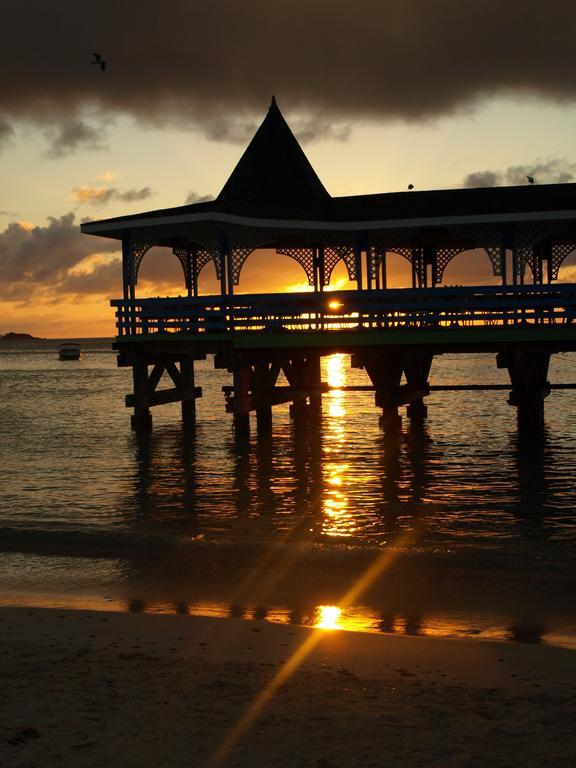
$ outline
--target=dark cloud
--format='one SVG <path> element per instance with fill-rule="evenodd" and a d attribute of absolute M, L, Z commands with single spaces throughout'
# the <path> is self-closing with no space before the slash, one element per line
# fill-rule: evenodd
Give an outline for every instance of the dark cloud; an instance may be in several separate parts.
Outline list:
<path fill-rule="evenodd" d="M 463 181 L 463 186 L 471 188 L 482 187 L 489 187 L 498 186 L 502 184 L 503 173 L 486 170 L 482 171 L 472 172 L 465 177 Z"/>
<path fill-rule="evenodd" d="M 9 143 L 13 135 L 14 130 L 10 123 L 5 120 L 0 118 L 0 152 Z"/>
<path fill-rule="evenodd" d="M 75 153 L 80 150 L 99 151 L 107 148 L 103 128 L 90 125 L 82 120 L 69 120 L 49 127 L 45 131 L 49 141 L 47 156 L 51 158 L 60 158 Z"/>
<path fill-rule="evenodd" d="M 316 0 L 307 4 L 288 0 L 220 0 L 217 4 L 184 0 L 141 0 L 136 8 L 132 0 L 101 0 L 90 7 L 90 13 L 79 13 L 77 0 L 59 0 L 58 6 L 38 0 L 5 3 L 0 38 L 0 68 L 3 84 L 0 100 L 0 118 L 5 126 L 20 121 L 41 125 L 68 125 L 53 142 L 53 153 L 102 144 L 99 128 L 91 137 L 87 132 L 88 113 L 100 122 L 116 115 L 130 115 L 142 124 L 198 128 L 213 139 L 246 141 L 274 92 L 285 112 L 331 126 L 368 119 L 397 118 L 418 121 L 470 108 L 490 95 L 539 98 L 558 103 L 573 103 L 576 97 L 576 47 L 574 43 L 576 4 L 571 0 L 486 0 L 477 3 L 460 0 Z M 109 66 L 104 73 L 90 63 L 93 49 L 101 52 Z M 346 129 L 336 127 L 316 135 L 333 138 Z"/>
<path fill-rule="evenodd" d="M 82 274 L 70 274 L 58 285 L 58 293 L 63 294 L 71 294 L 75 296 L 96 295 L 121 296 L 121 260 L 119 256 L 107 262 L 96 266 L 90 272 Z"/>
<path fill-rule="evenodd" d="M 570 183 L 576 178 L 576 164 L 565 159 L 554 158 L 545 160 L 539 159 L 530 164 L 513 166 L 501 171 L 484 170 L 471 173 L 466 176 L 463 181 L 463 187 L 488 187 L 508 185 L 519 185 L 526 184 L 528 176 L 534 178 L 537 183 Z"/>
<path fill-rule="evenodd" d="M 73 213 L 68 213 L 58 218 L 50 217 L 46 227 L 29 227 L 20 223 L 10 223 L 4 231 L 0 233 L 0 297 L 5 299 L 32 300 L 34 296 L 45 292 L 59 293 L 72 271 L 88 258 L 96 254 L 108 254 L 118 250 L 118 244 L 114 241 L 88 237 L 80 232 Z"/>
<path fill-rule="evenodd" d="M 73 193 L 73 200 L 79 204 L 88 204 L 100 206 L 114 200 L 118 200 L 129 203 L 145 200 L 153 196 L 156 193 L 149 187 L 122 191 L 114 187 L 103 187 L 84 186 L 74 188 Z"/>
<path fill-rule="evenodd" d="M 346 141 L 351 133 L 351 125 L 345 124 L 333 123 L 317 115 L 313 118 L 297 118 L 290 120 L 291 128 L 299 141 L 304 144 L 319 141 L 329 140 Z M 259 124 L 257 120 L 245 120 L 231 116 L 225 116 L 221 118 L 214 118 L 202 126 L 202 130 L 207 138 L 214 141 L 244 145 L 248 143 L 256 131 Z"/>
<path fill-rule="evenodd" d="M 315 141 L 334 140 L 343 142 L 349 139 L 351 132 L 351 126 L 347 124 L 339 125 L 316 119 L 303 120 L 305 119 L 297 119 L 291 122 L 291 126 L 296 136 L 301 143 L 310 143 Z"/>
<path fill-rule="evenodd" d="M 193 204 L 206 202 L 210 201 L 214 199 L 212 195 L 200 195 L 192 191 L 187 194 L 185 201 L 185 204 Z"/>
<path fill-rule="evenodd" d="M 24 305 L 39 301 L 56 303 L 64 297 L 81 299 L 87 295 L 122 296 L 121 258 L 117 241 L 83 235 L 73 212 L 58 217 L 49 217 L 47 227 L 33 227 L 20 223 L 10 223 L 0 235 L 0 300 L 17 301 Z M 139 290 L 143 295 L 147 290 L 164 295 L 185 292 L 182 268 L 177 258 L 167 249 L 153 248 L 144 258 L 139 275 Z"/>

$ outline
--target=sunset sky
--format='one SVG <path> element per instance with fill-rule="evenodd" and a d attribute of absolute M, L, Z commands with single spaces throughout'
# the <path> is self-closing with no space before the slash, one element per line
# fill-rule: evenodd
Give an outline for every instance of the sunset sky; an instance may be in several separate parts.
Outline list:
<path fill-rule="evenodd" d="M 110 336 L 115 332 L 108 298 L 122 295 L 117 244 L 79 234 L 80 221 L 175 206 L 217 195 L 266 112 L 272 93 L 329 193 L 341 195 L 404 190 L 410 182 L 420 189 L 523 183 L 530 173 L 539 183 L 576 180 L 576 45 L 576 7 L 572 2 L 425 0 L 307 0 L 246 0 L 201 4 L 191 0 L 102 1 L 90 6 L 67 0 L 52 3 L 24 0 L 3 5 L 0 106 L 0 332 L 25 331 L 48 337 Z M 239 290 L 279 290 L 303 284 L 304 276 L 297 264 L 279 256 L 278 270 L 270 274 L 267 261 L 254 254 L 244 269 Z M 139 286 L 141 296 L 185 292 L 178 262 L 170 253 L 157 250 L 144 259 Z M 447 284 L 488 280 L 487 260 L 470 265 L 462 255 L 445 272 Z M 393 260 L 393 285 L 408 279 L 408 268 Z M 200 280 L 204 293 L 217 287 L 209 264 Z M 106 72 L 90 62 L 94 50 L 107 60 Z"/>

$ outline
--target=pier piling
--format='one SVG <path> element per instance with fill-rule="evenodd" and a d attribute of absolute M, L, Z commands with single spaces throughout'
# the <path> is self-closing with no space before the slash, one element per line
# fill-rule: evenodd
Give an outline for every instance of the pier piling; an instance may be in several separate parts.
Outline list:
<path fill-rule="evenodd" d="M 518 426 L 525 431 L 536 431 L 542 429 L 544 425 L 544 401 L 550 393 L 550 384 L 547 380 L 551 351 L 525 346 L 521 348 L 513 347 L 497 354 L 497 368 L 507 368 L 512 386 L 508 401 L 511 406 L 516 406 L 518 410 Z"/>

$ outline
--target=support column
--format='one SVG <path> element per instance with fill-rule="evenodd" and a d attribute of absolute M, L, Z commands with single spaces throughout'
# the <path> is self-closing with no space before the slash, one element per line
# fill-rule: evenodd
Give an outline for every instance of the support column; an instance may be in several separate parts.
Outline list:
<path fill-rule="evenodd" d="M 148 392 L 148 365 L 144 362 L 136 362 L 132 364 L 133 380 L 133 402 L 134 412 L 131 418 L 131 426 L 134 431 L 150 431 L 152 428 L 152 418 L 149 407 Z"/>
<path fill-rule="evenodd" d="M 197 252 L 197 248 L 194 248 L 191 255 L 191 271 L 192 293 L 194 297 L 198 296 L 198 275 Z M 191 294 L 190 287 L 188 290 L 189 297 Z"/>
<path fill-rule="evenodd" d="M 124 300 L 131 298 L 130 293 L 130 287 L 132 280 L 132 249 L 130 239 L 125 237 L 122 241 L 122 262 L 123 284 L 123 296 Z"/>
<path fill-rule="evenodd" d="M 220 270 L 220 287 L 222 296 L 226 296 L 227 292 L 227 278 L 226 280 L 227 272 L 226 245 L 225 241 L 221 241 L 220 244 L 219 254 Z"/>
<path fill-rule="evenodd" d="M 540 431 L 544 425 L 544 399 L 550 394 L 550 385 L 547 380 L 548 370 L 551 352 L 540 349 L 514 347 L 497 354 L 497 368 L 508 368 L 512 389 L 507 403 L 518 408 L 518 423 L 519 429 L 528 432 Z"/>
<path fill-rule="evenodd" d="M 512 285 L 518 285 L 519 269 L 518 247 L 517 226 L 512 224 L 513 228 L 511 234 L 512 246 L 511 244 L 512 256 Z"/>
<path fill-rule="evenodd" d="M 291 387 L 295 387 L 299 391 L 292 393 L 292 403 L 290 406 L 290 415 L 296 420 L 300 422 L 306 421 L 308 416 L 307 395 L 306 389 L 310 383 L 310 357 L 299 356 L 294 358 L 285 360 L 282 364 L 282 368 L 287 379 Z"/>
<path fill-rule="evenodd" d="M 269 398 L 269 390 L 274 387 L 276 377 L 271 382 L 271 370 L 268 362 L 257 362 L 254 366 L 254 372 L 252 390 L 256 408 L 256 413 L 257 429 L 259 434 L 266 434 L 271 432 L 272 428 L 272 406 L 269 401 L 264 403 L 262 401 L 267 392 Z"/>
<path fill-rule="evenodd" d="M 436 248 L 432 246 L 428 246 L 422 250 L 423 256 L 422 260 L 423 264 L 422 272 L 423 276 L 423 285 L 420 287 L 428 287 L 428 268 L 430 265 L 431 279 L 431 287 L 435 287 L 436 283 L 436 276 L 437 266 L 436 262 L 437 256 Z"/>
<path fill-rule="evenodd" d="M 226 263 L 227 277 L 227 291 L 229 296 L 232 296 L 234 292 L 233 259 L 233 245 L 228 239 L 225 244 Z"/>
<path fill-rule="evenodd" d="M 501 229 L 500 242 L 500 265 L 502 281 L 502 285 L 507 285 L 507 251 L 505 233 L 503 226 Z"/>
<path fill-rule="evenodd" d="M 382 408 L 382 415 L 379 421 L 381 427 L 386 431 L 397 431 L 401 426 L 402 421 L 398 411 L 398 401 L 402 371 L 402 356 L 398 353 L 384 353 L 378 350 L 369 350 L 362 355 L 362 365 L 366 370 L 375 388 L 375 406 Z"/>
<path fill-rule="evenodd" d="M 381 285 L 382 289 L 387 290 L 387 252 L 384 250 L 382 254 L 381 269 L 381 275 L 382 273 L 381 281 Z"/>
<path fill-rule="evenodd" d="M 324 292 L 325 270 L 324 248 L 321 246 L 319 246 L 316 251 L 317 255 L 318 275 L 318 281 L 319 291 Z"/>
<path fill-rule="evenodd" d="M 423 353 L 414 352 L 404 354 L 403 366 L 407 384 L 406 396 L 411 399 L 407 407 L 407 415 L 414 420 L 421 420 L 427 416 L 427 407 L 424 402 L 423 398 L 430 393 L 428 379 L 433 359 L 432 353 L 422 352 Z"/>
<path fill-rule="evenodd" d="M 552 281 L 552 242 L 546 242 L 542 244 L 542 259 L 546 262 L 547 272 L 547 277 L 546 281 L 549 285 Z M 543 283 L 543 277 L 542 280 Z"/>
<path fill-rule="evenodd" d="M 187 356 L 182 359 L 180 364 L 181 386 L 183 393 L 195 393 L 194 360 L 193 356 Z M 184 425 L 194 425 L 196 416 L 195 395 L 190 399 L 183 399 L 181 404 L 182 416 L 182 421 Z"/>
<path fill-rule="evenodd" d="M 363 288 L 362 267 L 361 248 L 359 245 L 354 245 L 354 255 L 356 272 L 357 280 L 357 288 L 360 292 Z"/>
<path fill-rule="evenodd" d="M 234 397 L 234 426 L 235 430 L 238 435 L 249 435 L 250 431 L 250 391 L 252 379 L 252 370 L 250 365 L 246 363 L 238 363 L 233 373 Z"/>
<path fill-rule="evenodd" d="M 310 356 L 309 383 L 315 386 L 320 386 L 321 382 L 321 356 L 318 354 Z M 311 393 L 309 397 L 310 407 L 311 416 L 320 416 L 322 408 L 322 395 L 320 391 Z"/>

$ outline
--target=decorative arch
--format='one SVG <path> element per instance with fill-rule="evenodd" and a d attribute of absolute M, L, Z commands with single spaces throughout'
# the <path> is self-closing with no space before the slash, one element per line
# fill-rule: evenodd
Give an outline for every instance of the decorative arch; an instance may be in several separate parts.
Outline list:
<path fill-rule="evenodd" d="M 316 249 L 312 247 L 290 247 L 286 248 L 277 248 L 275 253 L 288 256 L 296 261 L 305 271 L 309 285 L 314 287 L 315 283 L 315 253 Z"/>
<path fill-rule="evenodd" d="M 539 270 L 537 262 L 538 258 L 535 252 L 537 246 L 551 236 L 559 228 L 553 223 L 541 222 L 517 224 L 516 233 L 516 245 L 518 256 L 518 264 L 519 274 L 523 276 L 528 265 L 532 273 L 533 277 L 538 278 Z"/>
<path fill-rule="evenodd" d="M 213 258 L 211 254 L 207 251 L 193 246 L 187 247 L 178 247 L 172 249 L 173 254 L 177 257 L 181 264 L 183 269 L 185 280 L 185 284 L 188 292 L 196 294 L 198 285 L 198 279 L 201 271 Z"/>
<path fill-rule="evenodd" d="M 357 281 L 357 269 L 356 260 L 354 254 L 354 247 L 347 245 L 342 246 L 328 246 L 324 248 L 324 274 L 323 285 L 327 287 L 330 283 L 332 274 L 338 262 L 342 260 L 346 267 L 348 275 L 350 281 Z"/>
<path fill-rule="evenodd" d="M 140 243 L 132 243 L 131 248 L 131 257 L 130 272 L 131 278 L 130 282 L 135 286 L 137 283 L 140 266 L 143 259 L 148 250 L 157 244 L 153 242 L 144 242 Z"/>
<path fill-rule="evenodd" d="M 559 275 L 559 269 L 564 261 L 572 252 L 576 251 L 576 242 L 572 243 L 562 244 L 552 244 L 551 265 L 551 277 L 553 280 L 557 280 Z"/>
<path fill-rule="evenodd" d="M 452 249 L 449 247 L 445 249 L 438 249 L 447 251 L 439 282 L 448 263 L 456 256 L 464 251 L 478 248 L 485 251 L 492 265 L 492 269 L 494 277 L 502 277 L 503 273 L 502 246 L 502 234 L 500 226 L 496 224 L 470 224 L 451 228 L 450 232 L 457 237 L 463 238 L 469 241 L 467 245 L 458 249 Z M 456 251 L 450 255 L 451 250 Z"/>
<path fill-rule="evenodd" d="M 370 277 L 371 281 L 376 281 L 379 270 L 386 253 L 396 253 L 404 258 L 412 265 L 412 248 L 380 243 L 378 244 L 369 246 L 368 251 L 368 261 Z"/>
<path fill-rule="evenodd" d="M 217 278 L 221 279 L 222 272 L 221 267 L 221 250 L 222 246 L 220 237 L 216 234 L 207 234 L 199 236 L 195 235 L 195 241 L 200 247 L 200 251 L 206 255 L 201 257 L 203 259 L 207 259 L 203 265 L 207 264 L 210 259 L 213 261 L 215 267 Z M 198 273 L 199 275 L 200 270 L 199 268 Z"/>
<path fill-rule="evenodd" d="M 262 241 L 261 239 L 244 239 L 242 240 L 232 240 L 229 246 L 231 254 L 233 285 L 238 286 L 240 281 L 240 277 L 243 266 L 249 256 L 256 250 L 263 248 L 270 247 L 274 244 L 269 240 Z"/>
<path fill-rule="evenodd" d="M 576 248 L 576 236 L 574 232 L 564 229 L 560 229 L 557 225 L 544 223 L 533 225 L 527 231 L 522 233 L 521 243 L 524 266 L 528 265 L 537 280 L 542 280 L 541 258 L 542 259 L 541 247 L 546 246 L 550 249 L 549 253 L 551 273 L 550 280 L 557 280 L 562 263 Z M 554 242 L 555 239 L 562 239 L 566 242 Z M 572 242 L 568 241 L 572 238 Z"/>
<path fill-rule="evenodd" d="M 405 246 L 406 241 L 410 243 L 414 241 L 417 234 L 416 230 L 412 228 L 399 233 L 395 232 L 375 233 L 370 237 L 367 249 L 369 275 L 371 280 L 375 281 L 382 263 L 384 261 L 386 253 L 396 253 L 408 260 L 411 265 L 413 260 L 412 246 Z"/>
<path fill-rule="evenodd" d="M 433 266 L 433 277 L 435 283 L 441 283 L 442 281 L 445 270 L 450 262 L 457 256 L 466 251 L 472 249 L 468 246 L 455 246 L 451 247 L 444 247 L 436 249 L 436 255 L 435 262 Z"/>

